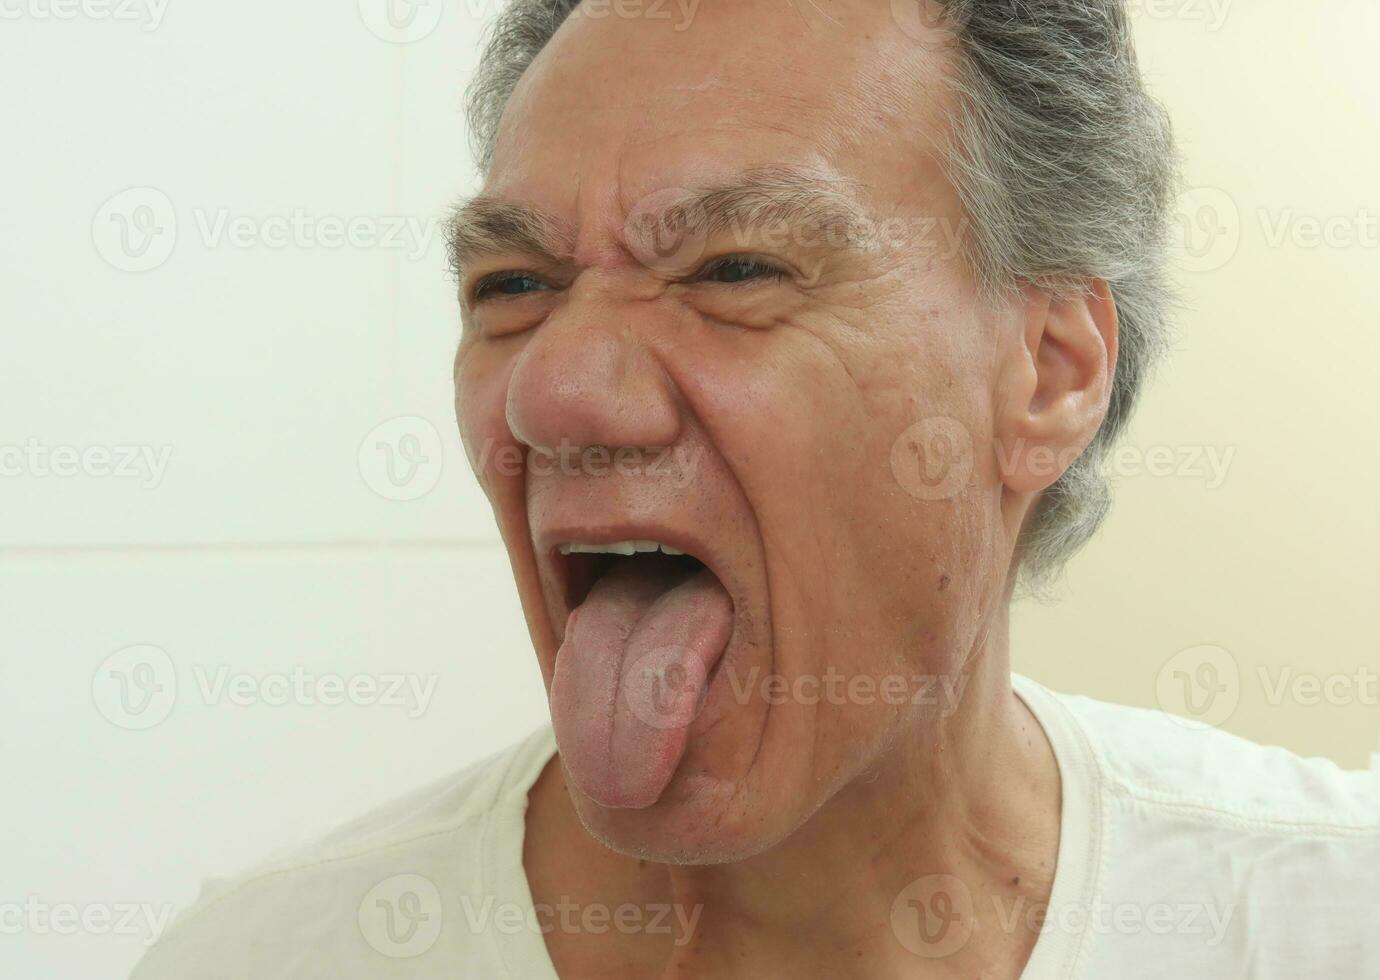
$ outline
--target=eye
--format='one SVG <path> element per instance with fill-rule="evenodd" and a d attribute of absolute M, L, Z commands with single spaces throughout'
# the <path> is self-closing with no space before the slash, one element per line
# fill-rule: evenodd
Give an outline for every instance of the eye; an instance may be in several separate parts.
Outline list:
<path fill-rule="evenodd" d="M 518 272 L 500 272 L 482 278 L 473 288 L 473 296 L 475 303 L 491 297 L 519 296 L 548 289 L 547 285 L 540 279 L 530 273 Z"/>
<path fill-rule="evenodd" d="M 698 278 L 703 281 L 731 284 L 767 279 L 782 279 L 786 274 L 784 270 L 758 259 L 741 256 L 728 256 L 712 262 L 701 271 Z"/>

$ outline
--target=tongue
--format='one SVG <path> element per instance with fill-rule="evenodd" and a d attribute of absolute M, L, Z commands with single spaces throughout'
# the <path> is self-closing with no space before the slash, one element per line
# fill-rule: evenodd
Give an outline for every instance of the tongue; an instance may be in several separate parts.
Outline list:
<path fill-rule="evenodd" d="M 649 555 L 619 562 L 597 582 L 584 602 L 571 613 L 556 661 L 550 699 L 555 732 L 563 764 L 579 791 L 604 807 L 643 808 L 656 802 L 670 781 L 685 750 L 689 727 L 703 702 L 708 674 L 729 642 L 733 604 L 716 577 L 705 568 L 689 574 L 684 563 L 661 555 Z"/>

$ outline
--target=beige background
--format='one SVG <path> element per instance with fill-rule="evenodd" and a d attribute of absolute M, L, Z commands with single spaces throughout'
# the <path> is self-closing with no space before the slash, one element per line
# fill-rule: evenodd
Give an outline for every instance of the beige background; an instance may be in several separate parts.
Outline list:
<path fill-rule="evenodd" d="M 55 18 L 46 2 L 5 4 L 0 54 L 0 125 L 8 149 L 0 218 L 0 447 L 166 450 L 167 468 L 136 478 L 29 470 L 0 478 L 0 745 L 7 758 L 0 901 L 184 907 L 208 873 L 225 874 L 502 747 L 542 720 L 546 708 L 502 549 L 454 433 L 448 371 L 457 329 L 436 218 L 474 182 L 457 108 L 493 0 L 421 3 L 407 23 L 388 23 L 386 0 L 328 4 L 130 4 Z M 1151 390 L 1128 443 L 1115 511 L 1103 534 L 1073 566 L 1058 603 L 1017 608 L 1015 665 L 1058 689 L 1147 706 L 1195 704 L 1235 733 L 1362 768 L 1380 740 L 1380 708 L 1355 684 L 1359 671 L 1380 672 L 1375 365 L 1379 362 L 1376 158 L 1380 156 L 1380 21 L 1374 0 L 1137 0 L 1144 66 L 1177 122 L 1187 166 L 1182 284 L 1187 303 L 1176 350 Z M 122 975 L 148 937 L 31 929 L 0 935 L 0 975 L 35 979 Z M 421 707 L 263 697 L 269 683 L 297 671 L 343 679 L 399 673 L 436 687 Z M 123 713 L 116 680 L 148 667 L 158 694 L 137 717 Z M 1286 681 L 1327 681 L 1337 703 L 1312 704 Z M 261 695 L 237 702 L 216 681 L 242 677 Z M 1209 451 L 1232 454 L 1220 485 L 1203 463 Z M 1310 222 L 1328 224 L 1331 244 L 1310 244 Z M 331 222 L 360 233 L 332 244 Z"/>
<path fill-rule="evenodd" d="M 1015 612 L 1015 666 L 1059 689 L 1147 707 L 1184 707 L 1184 683 L 1164 675 L 1214 664 L 1221 691 L 1215 704 L 1200 687 L 1196 703 L 1236 734 L 1363 769 L 1380 742 L 1380 525 L 1374 496 L 1380 481 L 1380 403 L 1375 382 L 1380 356 L 1380 192 L 1374 163 L 1380 155 L 1380 72 L 1371 53 L 1380 35 L 1380 7 L 1369 0 L 1303 3 L 1166 4 L 1138 3 L 1138 42 L 1148 81 L 1174 117 L 1186 176 L 1178 268 L 1186 307 L 1177 324 L 1176 350 L 1154 380 L 1126 443 L 1114 510 L 1103 532 L 1071 568 L 1057 605 L 1022 604 Z M 1208 451 L 1229 462 L 1222 480 L 1208 464 Z M 1227 651 L 1217 652 L 1179 653 L 1206 644 Z"/>

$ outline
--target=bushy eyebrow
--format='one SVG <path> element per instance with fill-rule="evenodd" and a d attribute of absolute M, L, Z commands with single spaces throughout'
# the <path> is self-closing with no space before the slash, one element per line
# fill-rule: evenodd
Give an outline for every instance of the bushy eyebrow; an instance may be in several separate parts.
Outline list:
<path fill-rule="evenodd" d="M 574 232 L 538 209 L 481 195 L 462 203 L 453 210 L 446 229 L 446 240 L 451 271 L 458 281 L 468 264 L 479 256 L 509 252 L 555 257 L 568 253 L 573 248 Z"/>
<path fill-rule="evenodd" d="M 730 181 L 705 186 L 676 199 L 662 212 L 647 212 L 638 216 L 650 222 L 675 221 L 707 234 L 735 232 L 746 241 L 752 231 L 774 226 L 786 229 L 809 228 L 822 233 L 831 247 L 860 247 L 874 222 L 858 201 L 853 183 L 794 168 L 766 168 L 749 171 Z M 482 255 L 514 253 L 545 257 L 555 262 L 569 256 L 574 246 L 574 229 L 536 208 L 481 195 L 459 205 L 452 214 L 447 230 L 450 266 L 458 280 L 468 265 Z"/>
<path fill-rule="evenodd" d="M 867 211 L 859 204 L 853 183 L 837 178 L 826 178 L 810 172 L 792 168 L 769 168 L 750 171 L 737 180 L 703 189 L 682 205 L 688 220 L 699 230 L 712 234 L 724 231 L 746 232 L 770 226 L 819 229 L 836 232 L 834 244 L 850 243 L 872 223 Z"/>

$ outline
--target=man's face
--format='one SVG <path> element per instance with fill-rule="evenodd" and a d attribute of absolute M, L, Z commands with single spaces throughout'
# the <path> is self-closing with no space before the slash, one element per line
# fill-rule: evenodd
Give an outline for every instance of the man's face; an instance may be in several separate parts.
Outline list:
<path fill-rule="evenodd" d="M 968 226 L 938 158 L 945 129 L 942 44 L 919 44 L 883 2 L 734 1 L 701 5 L 689 26 L 598 6 L 568 22 L 525 76 L 505 114 L 488 180 L 459 237 L 465 329 L 455 365 L 461 433 L 503 532 L 544 676 L 574 801 L 588 829 L 615 849 L 669 861 L 702 862 L 743 858 L 781 841 L 909 734 L 954 710 L 925 679 L 956 670 L 978 644 L 1003 591 L 1010 551 L 990 452 L 996 360 L 1012 318 L 984 303 L 957 250 Z M 646 554 L 625 558 L 561 554 L 562 545 L 634 540 L 665 542 L 703 562 Z"/>

